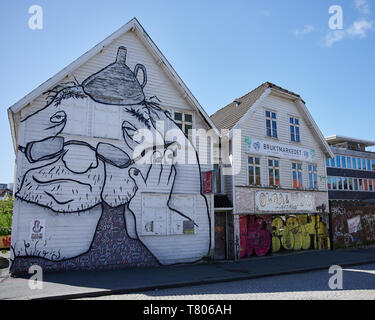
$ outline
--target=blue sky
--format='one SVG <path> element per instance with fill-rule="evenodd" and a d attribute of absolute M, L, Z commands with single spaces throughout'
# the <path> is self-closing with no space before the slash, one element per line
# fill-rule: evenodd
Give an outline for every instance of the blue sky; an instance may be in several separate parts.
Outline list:
<path fill-rule="evenodd" d="M 339 134 L 371 140 L 375 140 L 374 122 L 375 114 L 373 95 L 375 87 L 375 65 L 374 61 L 375 43 L 375 3 L 365 0 L 304 0 L 232 1 L 208 0 L 204 1 L 148 0 L 99 0 L 62 1 L 52 0 L 1 0 L 0 25 L 2 45 L 0 52 L 1 79 L 0 114 L 1 153 L 0 162 L 0 182 L 13 182 L 14 155 L 6 109 L 134 17 L 138 19 L 193 93 L 209 115 L 264 82 L 269 81 L 301 95 L 324 135 Z M 343 30 L 330 31 L 328 24 L 330 16 L 328 10 L 331 5 L 340 5 L 343 10 Z M 41 5 L 43 12 L 43 30 L 31 30 L 28 25 L 30 5 Z"/>

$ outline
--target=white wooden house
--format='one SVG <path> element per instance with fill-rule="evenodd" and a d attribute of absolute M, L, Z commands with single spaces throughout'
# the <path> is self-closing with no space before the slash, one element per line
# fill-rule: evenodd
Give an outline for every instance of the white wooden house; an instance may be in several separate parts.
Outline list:
<path fill-rule="evenodd" d="M 226 174 L 222 176 L 222 193 L 228 196 L 229 202 L 234 205 L 230 208 L 215 208 L 215 230 L 219 230 L 224 236 L 215 236 L 216 256 L 238 258 L 256 255 L 264 255 L 273 252 L 329 247 L 328 230 L 328 199 L 326 177 L 326 157 L 332 157 L 332 152 L 300 96 L 268 82 L 266 82 L 249 93 L 216 112 L 211 118 L 219 130 L 228 130 L 227 137 L 230 141 L 230 161 L 222 165 L 222 170 L 226 169 Z"/>
<path fill-rule="evenodd" d="M 215 127 L 206 113 L 137 20 L 133 19 L 128 23 L 37 88 L 8 109 L 16 161 L 15 196 L 11 251 L 11 273 L 27 272 L 29 266 L 37 264 L 47 271 L 112 268 L 127 266 L 166 265 L 199 261 L 212 250 L 213 196 L 202 194 L 201 176 L 203 172 L 212 170 L 211 164 L 195 162 L 187 164 L 174 160 L 192 146 L 189 139 L 189 129 L 211 129 Z M 183 136 L 182 148 L 174 142 Z"/>

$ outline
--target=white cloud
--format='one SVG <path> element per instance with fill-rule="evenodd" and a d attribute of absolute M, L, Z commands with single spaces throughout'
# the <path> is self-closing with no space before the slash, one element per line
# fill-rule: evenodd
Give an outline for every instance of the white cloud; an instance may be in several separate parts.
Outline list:
<path fill-rule="evenodd" d="M 325 41 L 325 45 L 326 47 L 330 47 L 336 42 L 338 42 L 344 39 L 346 35 L 346 32 L 343 30 L 333 30 L 335 31 L 330 31 L 326 34 Z"/>
<path fill-rule="evenodd" d="M 324 43 L 326 47 L 331 47 L 335 43 L 340 41 L 348 37 L 355 38 L 365 38 L 368 32 L 373 30 L 373 26 L 375 23 L 375 21 L 371 21 L 363 18 L 362 19 L 355 21 L 350 27 L 345 30 L 338 30 L 330 31 L 325 35 Z"/>
<path fill-rule="evenodd" d="M 316 28 L 312 25 L 305 25 L 303 29 L 297 29 L 293 31 L 294 35 L 296 36 L 300 36 L 313 32 L 315 29 Z"/>
<path fill-rule="evenodd" d="M 363 19 L 356 21 L 348 28 L 347 33 L 351 36 L 358 36 L 361 38 L 362 38 L 366 37 L 367 33 L 369 30 L 373 30 L 373 27 L 374 21 L 370 21 L 363 18 Z"/>
<path fill-rule="evenodd" d="M 370 9 L 369 4 L 367 0 L 355 0 L 355 6 L 358 11 L 363 14 L 370 14 Z"/>

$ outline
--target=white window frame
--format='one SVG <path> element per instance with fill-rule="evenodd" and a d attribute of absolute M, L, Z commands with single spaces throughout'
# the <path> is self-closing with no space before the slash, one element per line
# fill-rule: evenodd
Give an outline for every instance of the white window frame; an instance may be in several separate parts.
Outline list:
<path fill-rule="evenodd" d="M 265 137 L 273 139 L 278 140 L 278 128 L 277 113 L 276 111 L 268 108 L 265 108 L 264 111 L 264 116 L 265 122 L 264 120 L 265 128 Z M 270 120 L 271 124 L 271 136 L 268 136 L 267 131 L 267 120 Z M 276 137 L 273 136 L 272 122 L 274 121 L 276 124 Z M 270 117 L 268 117 L 266 116 L 266 112 L 270 112 Z M 272 113 L 274 113 L 276 117 L 274 120 L 272 117 Z"/>
<path fill-rule="evenodd" d="M 288 117 L 288 125 L 290 140 L 290 142 L 294 143 L 301 144 L 301 121 L 300 117 L 299 117 L 295 115 L 289 114 Z M 292 135 L 290 131 L 290 127 L 293 126 L 293 129 L 295 138 L 294 142 L 292 139 Z M 299 130 L 299 141 L 296 141 L 296 130 L 297 126 Z M 293 118 L 293 124 L 290 123 L 290 118 Z M 298 120 L 299 124 L 295 124 L 295 120 Z"/>
<path fill-rule="evenodd" d="M 278 158 L 267 158 L 267 170 L 268 182 L 268 186 L 273 187 L 281 187 L 281 180 L 280 163 L 280 159 Z M 275 183 L 276 179 L 275 170 L 277 169 L 279 173 L 279 185 L 276 184 L 270 185 L 270 175 L 269 168 L 270 170 L 269 161 L 273 161 L 272 171 L 273 173 L 273 180 Z M 278 161 L 279 164 L 277 168 L 275 165 L 275 161 Z"/>
<path fill-rule="evenodd" d="M 261 162 L 262 158 L 261 157 L 249 154 L 246 154 L 247 160 L 247 185 L 252 186 L 262 186 L 262 169 Z M 260 183 L 258 184 L 250 184 L 250 178 L 249 169 L 250 165 L 248 161 L 249 157 L 254 158 L 252 159 L 258 158 L 259 160 L 259 165 L 256 165 L 255 162 L 251 165 L 254 167 L 254 177 L 256 177 L 255 172 L 255 168 L 258 167 L 259 167 L 260 173 Z"/>
<path fill-rule="evenodd" d="M 195 121 L 194 112 L 190 112 L 186 110 L 173 110 L 173 121 L 177 124 L 181 124 L 182 126 L 181 130 L 182 130 L 184 134 L 188 137 L 191 137 L 191 133 L 190 132 L 187 136 L 185 133 L 185 125 L 191 125 L 192 128 L 190 129 L 194 129 L 195 127 Z M 192 122 L 189 122 L 185 121 L 185 115 L 191 115 L 192 119 Z M 175 117 L 176 113 L 178 113 L 182 115 L 182 120 L 176 120 Z"/>
<path fill-rule="evenodd" d="M 303 190 L 303 163 L 301 162 L 295 161 L 291 161 L 291 173 L 292 189 L 299 190 Z M 293 172 L 296 171 L 297 181 L 298 184 L 298 173 L 300 170 L 301 174 L 301 188 L 295 188 L 293 184 Z M 296 164 L 296 169 L 293 169 L 293 164 Z M 301 166 L 301 169 L 298 169 L 298 164 L 302 165 Z"/>
<path fill-rule="evenodd" d="M 318 188 L 318 182 L 317 165 L 312 163 L 308 163 L 307 165 L 308 177 L 308 185 L 309 189 L 313 190 L 317 190 Z M 311 173 L 313 181 L 312 182 L 313 187 L 311 189 L 310 184 L 310 171 L 309 167 L 310 165 L 312 169 Z M 316 185 L 314 185 L 314 176 L 316 176 Z M 303 177 L 302 175 L 302 179 L 303 181 Z M 314 170 L 315 167 L 315 172 Z"/>

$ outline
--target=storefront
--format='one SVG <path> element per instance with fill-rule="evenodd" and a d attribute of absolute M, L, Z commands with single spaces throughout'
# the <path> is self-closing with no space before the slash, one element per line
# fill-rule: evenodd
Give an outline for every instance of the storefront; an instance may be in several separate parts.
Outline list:
<path fill-rule="evenodd" d="M 240 252 L 240 258 L 255 256 L 263 256 L 268 254 L 306 250 L 330 248 L 330 242 L 328 230 L 328 205 L 323 192 L 272 191 L 265 189 L 257 189 L 237 188 L 237 209 L 241 212 L 238 216 L 239 226 Z M 249 199 L 255 199 L 250 202 Z"/>

